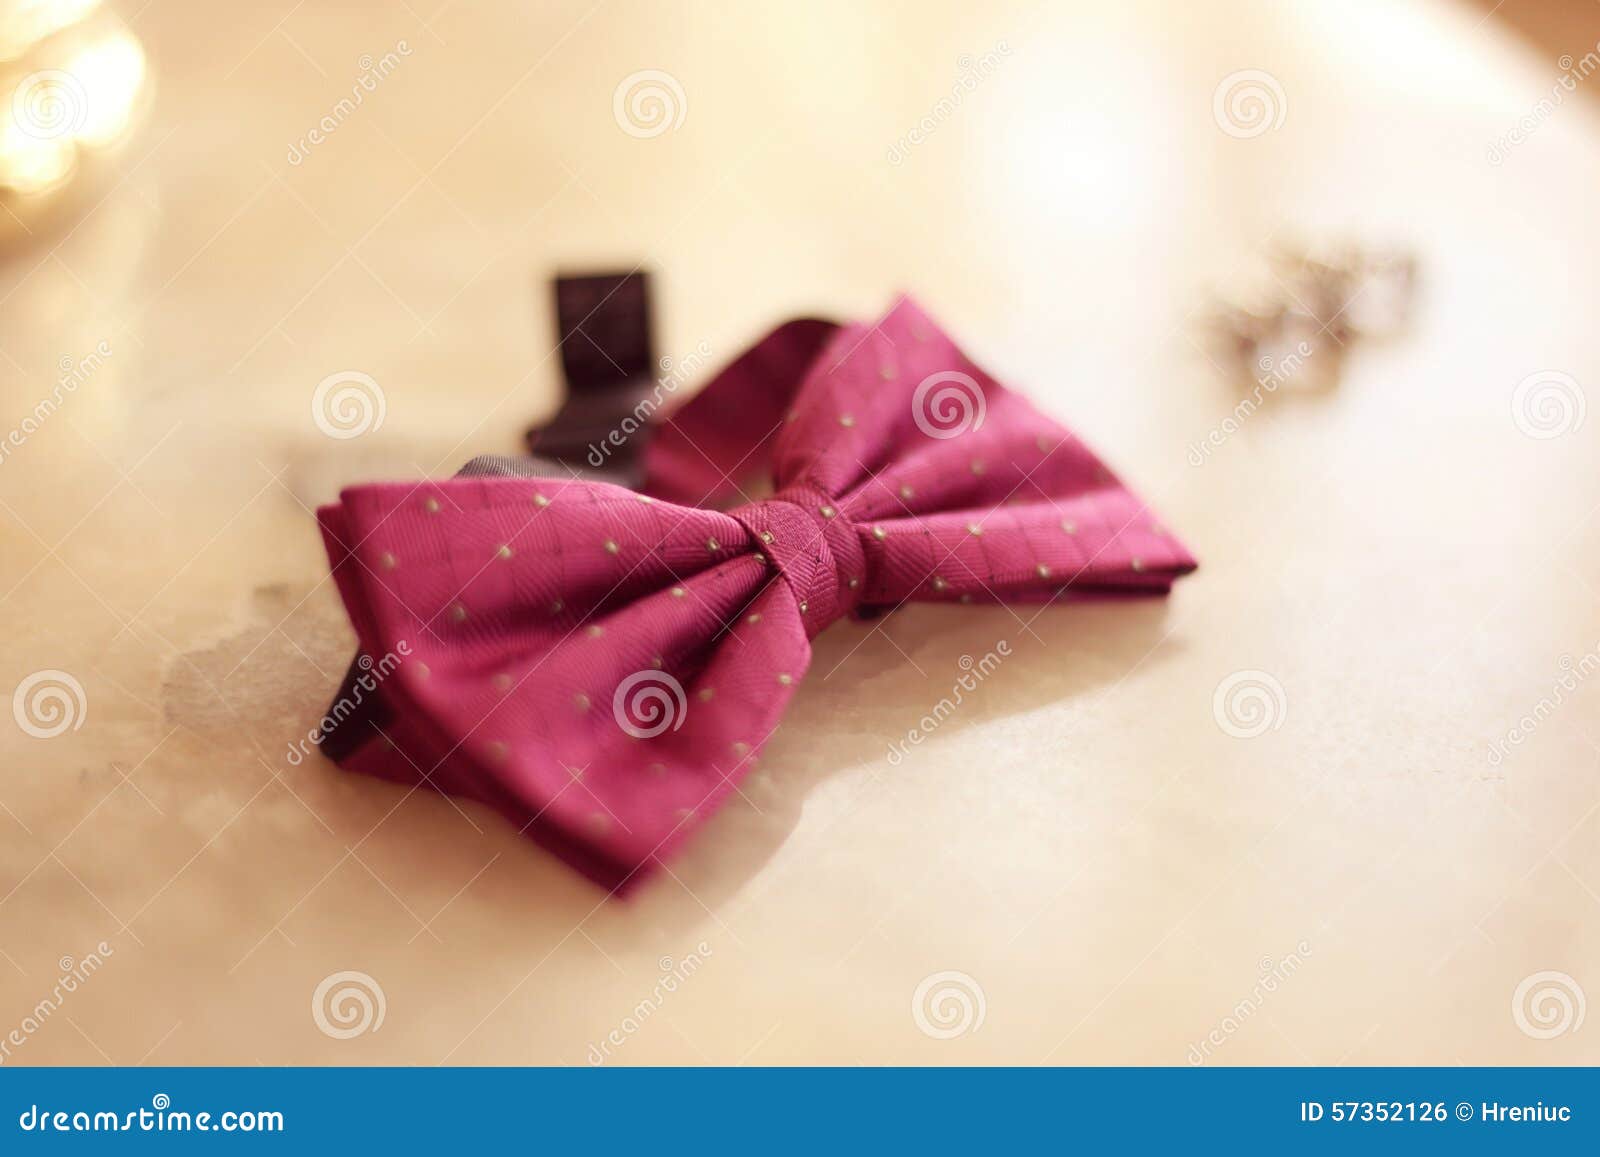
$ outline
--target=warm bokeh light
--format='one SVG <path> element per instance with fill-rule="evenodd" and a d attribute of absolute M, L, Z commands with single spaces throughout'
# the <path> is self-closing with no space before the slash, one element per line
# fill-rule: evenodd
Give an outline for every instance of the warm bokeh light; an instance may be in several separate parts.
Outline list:
<path fill-rule="evenodd" d="M 0 63 L 18 59 L 35 45 L 58 32 L 84 21 L 101 7 L 101 0 L 8 0 L 0 5 Z"/>
<path fill-rule="evenodd" d="M 145 54 L 138 40 L 126 27 L 107 14 L 89 20 L 99 5 L 81 0 L 66 0 L 52 5 L 28 4 L 20 14 L 8 13 L 0 21 L 0 56 L 10 61 L 0 72 L 0 92 L 4 92 L 4 108 L 0 110 L 0 189 L 18 197 L 33 197 L 64 185 L 78 169 L 84 151 L 109 148 L 124 139 L 148 77 Z"/>
<path fill-rule="evenodd" d="M 145 56 L 137 40 L 129 33 L 121 32 L 85 48 L 73 57 L 65 71 L 79 80 L 87 97 L 83 122 L 75 135 L 78 142 L 92 146 L 105 146 L 115 142 L 125 130 L 145 76 Z"/>

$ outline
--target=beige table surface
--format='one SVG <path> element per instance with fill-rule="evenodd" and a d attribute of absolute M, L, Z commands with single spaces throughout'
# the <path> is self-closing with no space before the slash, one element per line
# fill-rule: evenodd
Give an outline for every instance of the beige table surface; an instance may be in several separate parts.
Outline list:
<path fill-rule="evenodd" d="M 18 1029 L 7 1063 L 587 1063 L 610 1034 L 609 1063 L 1573 1063 L 1599 1060 L 1600 936 L 1599 413 L 1537 438 L 1513 398 L 1529 375 L 1570 374 L 1566 398 L 1600 408 L 1600 75 L 1587 81 L 1495 166 L 1487 153 L 1600 38 L 1600 10 L 1434 2 L 1067 5 L 498 3 L 214 4 L 130 0 L 119 9 L 146 44 L 157 89 L 148 122 L 71 215 L 10 238 L 0 271 L 0 431 L 13 429 L 55 382 L 62 359 L 110 351 L 69 401 L 0 464 L 0 692 L 58 670 L 83 687 L 73 729 L 43 740 L 0 717 L 0 1035 Z M 908 287 L 989 367 L 1079 431 L 1147 497 L 1203 561 L 1167 602 L 1056 607 L 1028 623 L 1004 609 L 909 607 L 876 625 L 835 625 L 747 790 L 634 902 L 605 898 L 489 812 L 285 757 L 326 704 L 353 644 L 308 509 L 354 480 L 446 474 L 477 452 L 507 452 L 560 395 L 547 277 L 643 262 L 656 271 L 662 352 L 730 357 L 768 325 L 800 311 L 868 314 Z M 1335 390 L 1281 390 L 1196 468 L 1186 453 L 1237 401 L 1196 338 L 1196 310 L 1286 234 L 1408 245 L 1420 255 L 1426 286 L 1409 336 L 1352 346 Z M 310 406 L 318 382 L 347 369 L 372 375 L 386 399 L 382 428 L 342 441 L 320 433 Z M 1281 88 L 1283 123 L 1249 139 L 1222 132 L 1212 107 L 1222 77 L 1264 69 Z M 682 86 L 681 122 L 650 138 L 622 131 L 612 101 L 623 78 L 653 68 Z M 1014 652 L 957 714 L 896 767 L 886 753 L 1001 638 Z M 324 979 L 350 971 L 384 1018 L 349 1036 L 314 1000 Z M 1266 690 L 1267 729 L 1243 739 L 1213 701 L 1245 674 Z M 399 63 L 296 164 L 288 153 L 387 52 Z M 988 53 L 998 62 L 947 117 L 933 110 Z M 56 1002 L 58 973 L 93 953 L 100 969 Z M 888 151 L 926 115 L 935 128 L 894 165 Z"/>

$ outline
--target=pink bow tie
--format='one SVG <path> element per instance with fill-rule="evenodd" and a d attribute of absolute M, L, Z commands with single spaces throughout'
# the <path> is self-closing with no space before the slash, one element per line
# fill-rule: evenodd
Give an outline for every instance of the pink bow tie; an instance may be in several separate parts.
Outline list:
<path fill-rule="evenodd" d="M 810 639 L 841 616 L 879 614 L 907 602 L 1049 602 L 1067 591 L 1162 594 L 1197 563 L 1078 439 L 971 363 L 910 300 L 902 300 L 874 325 L 792 321 L 760 341 L 659 427 L 646 452 L 647 494 L 575 477 L 480 476 L 351 487 L 318 513 L 336 581 L 360 641 L 361 733 L 330 735 L 326 746 L 345 768 L 483 800 L 599 884 L 617 891 L 637 882 L 715 810 L 750 768 L 810 664 Z M 743 495 L 737 482 L 769 462 L 776 493 L 723 512 L 705 507 Z"/>

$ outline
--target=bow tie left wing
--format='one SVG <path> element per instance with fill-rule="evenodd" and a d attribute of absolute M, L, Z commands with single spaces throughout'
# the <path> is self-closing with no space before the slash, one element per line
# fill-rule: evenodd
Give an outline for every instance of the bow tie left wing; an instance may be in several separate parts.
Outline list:
<path fill-rule="evenodd" d="M 607 484 L 547 479 L 459 478 L 419 485 L 384 484 L 352 488 L 319 513 L 339 589 L 358 633 L 371 689 L 385 704 L 364 742 L 341 741 L 341 764 L 348 768 L 479 798 L 605 887 L 626 888 L 737 787 L 805 672 L 811 652 L 793 600 L 776 585 L 769 566 L 751 552 L 744 528 L 724 514 L 655 501 Z"/>

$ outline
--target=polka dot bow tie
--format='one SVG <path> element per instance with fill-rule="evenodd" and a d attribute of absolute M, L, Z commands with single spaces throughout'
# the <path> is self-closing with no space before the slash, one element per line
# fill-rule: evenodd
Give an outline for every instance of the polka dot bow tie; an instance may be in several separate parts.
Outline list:
<path fill-rule="evenodd" d="M 841 617 L 880 614 L 911 600 L 955 603 L 1050 602 L 1066 593 L 1160 594 L 1197 563 L 1081 441 L 974 365 L 911 300 L 901 300 L 875 325 L 798 320 L 782 325 L 727 367 L 689 403 L 651 428 L 642 492 L 571 475 L 533 476 L 529 467 L 483 465 L 448 480 L 354 486 L 318 513 L 335 576 L 362 650 L 330 715 L 324 747 L 345 768 L 482 800 L 603 887 L 623 891 L 668 857 L 745 777 L 807 671 L 813 637 Z M 740 486 L 759 471 L 771 474 L 771 497 L 751 501 Z"/>

